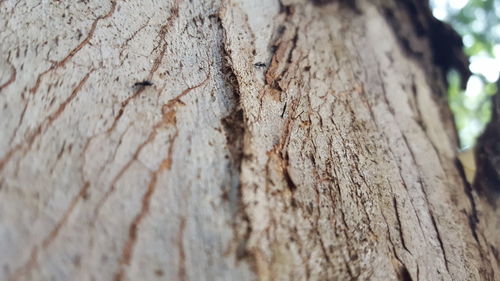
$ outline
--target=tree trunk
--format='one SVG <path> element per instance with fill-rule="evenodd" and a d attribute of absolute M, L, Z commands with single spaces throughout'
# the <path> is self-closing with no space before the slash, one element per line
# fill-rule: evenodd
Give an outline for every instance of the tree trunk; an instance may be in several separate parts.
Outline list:
<path fill-rule="evenodd" d="M 456 280 L 499 280 L 500 215 L 493 198 L 486 199 L 468 185 L 456 160 L 456 140 L 451 117 L 443 99 L 444 82 L 442 69 L 458 64 L 455 43 L 430 16 L 427 5 L 415 0 L 304 1 L 300 0 L 146 1 L 6 1 L 0 2 L 0 280 Z"/>

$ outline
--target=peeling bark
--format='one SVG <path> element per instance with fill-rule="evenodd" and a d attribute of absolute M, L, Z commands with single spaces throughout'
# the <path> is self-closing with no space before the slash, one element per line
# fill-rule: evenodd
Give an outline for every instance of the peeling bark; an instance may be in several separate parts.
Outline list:
<path fill-rule="evenodd" d="M 175 1 L 156 3 L 140 1 L 84 1 L 68 5 L 57 1 L 48 3 L 1 2 L 0 61 L 0 280 L 435 280 L 495 280 L 499 278 L 499 246 L 497 201 L 469 185 L 456 159 L 456 138 L 451 117 L 440 91 L 444 90 L 443 70 L 462 65 L 454 39 L 446 46 L 435 44 L 437 34 L 455 36 L 430 18 L 426 6 L 413 1 L 346 1 L 265 0 Z M 453 55 L 442 56 L 446 48 L 453 49 Z"/>

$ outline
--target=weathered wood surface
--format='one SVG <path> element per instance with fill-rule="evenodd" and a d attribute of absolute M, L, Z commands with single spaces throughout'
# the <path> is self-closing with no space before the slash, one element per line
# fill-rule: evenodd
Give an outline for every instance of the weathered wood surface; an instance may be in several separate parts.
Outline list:
<path fill-rule="evenodd" d="M 498 211 L 467 187 L 455 164 L 456 146 L 450 116 L 439 100 L 432 77 L 419 62 L 405 54 L 377 1 L 357 1 L 356 8 L 335 2 L 319 5 L 304 1 L 221 1 L 162 1 L 0 2 L 0 280 L 433 280 L 494 280 L 500 278 L 498 250 L 500 243 Z M 152 86 L 133 86 L 140 81 L 152 81 Z"/>

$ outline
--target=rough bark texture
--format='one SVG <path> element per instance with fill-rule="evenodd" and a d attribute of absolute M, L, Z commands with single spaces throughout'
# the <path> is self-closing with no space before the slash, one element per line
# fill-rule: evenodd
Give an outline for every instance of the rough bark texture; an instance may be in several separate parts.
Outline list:
<path fill-rule="evenodd" d="M 416 21 L 399 16 L 413 12 L 397 5 L 419 1 L 382 1 L 226 0 L 220 1 L 87 1 L 71 2 L 1 1 L 0 11 L 0 280 L 453 280 L 499 280 L 500 215 L 497 209 L 467 184 L 456 161 L 456 140 L 450 115 L 439 94 L 444 85 L 439 67 L 455 66 L 441 61 L 430 34 L 417 32 Z"/>

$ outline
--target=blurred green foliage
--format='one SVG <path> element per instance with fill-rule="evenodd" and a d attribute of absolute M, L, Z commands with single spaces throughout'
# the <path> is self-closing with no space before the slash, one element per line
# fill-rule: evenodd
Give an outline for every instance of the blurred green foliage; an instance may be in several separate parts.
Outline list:
<path fill-rule="evenodd" d="M 463 39 L 466 54 L 470 57 L 470 68 L 473 74 L 469 79 L 465 90 L 460 88 L 460 77 L 455 71 L 448 74 L 449 87 L 448 96 L 450 106 L 454 114 L 462 149 L 472 146 L 479 135 L 491 117 L 491 104 L 490 99 L 497 91 L 497 84 L 500 68 L 500 0 L 430 0 L 434 15 L 438 18 L 451 24 Z"/>

